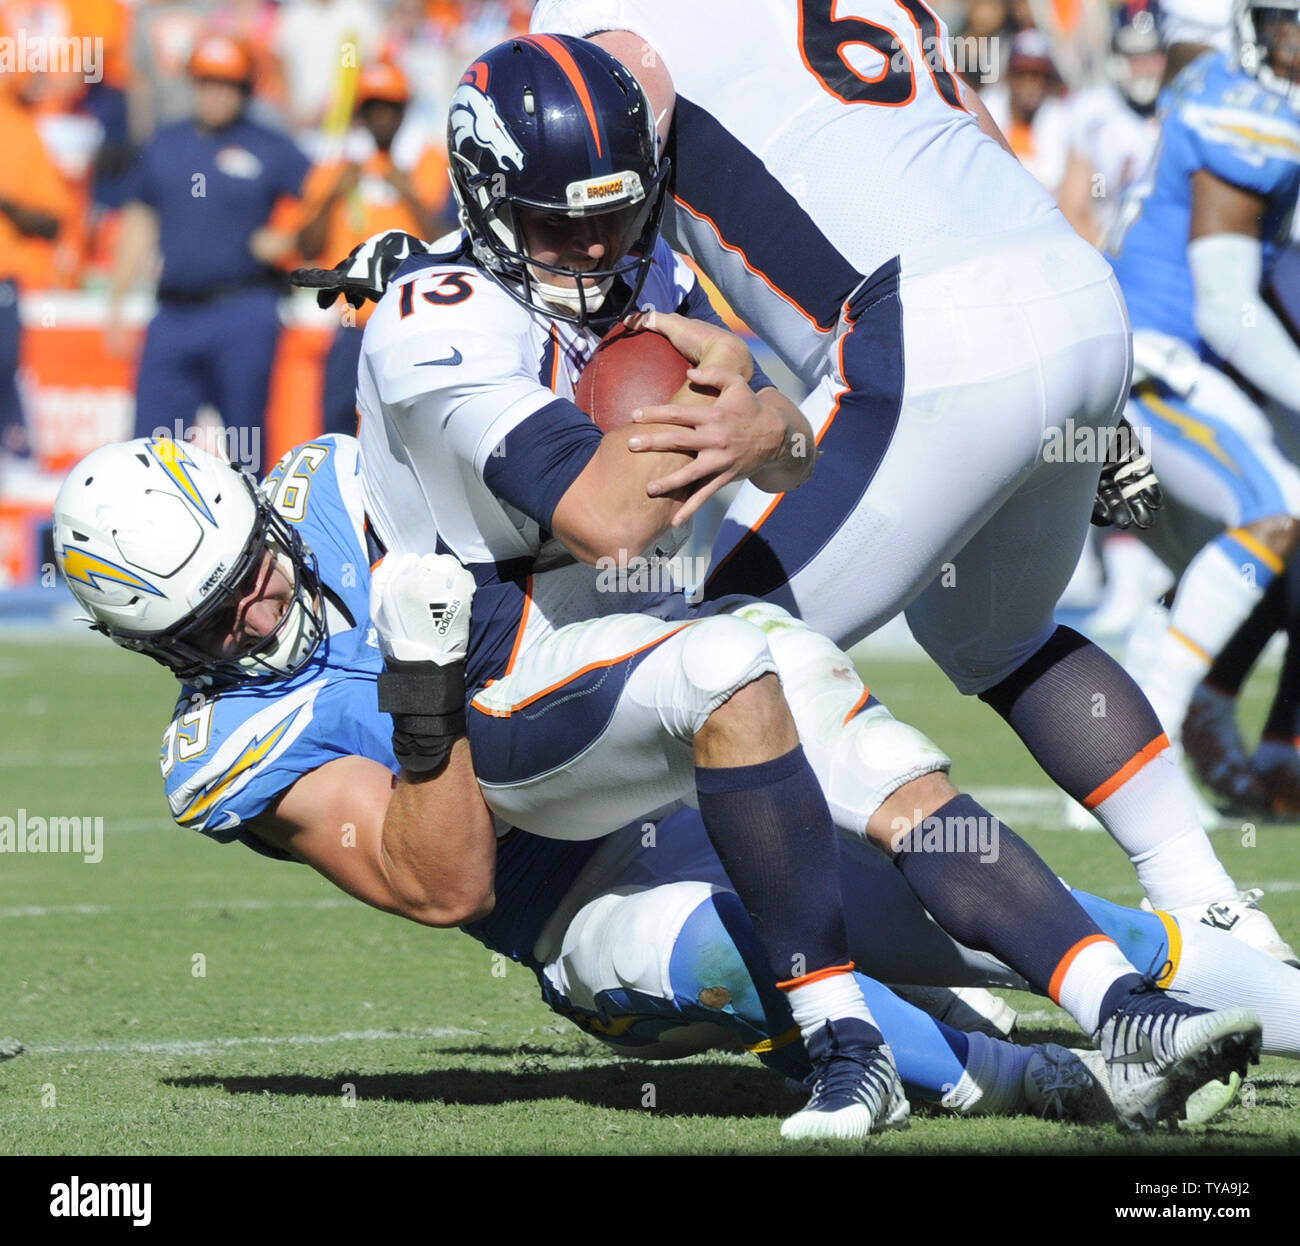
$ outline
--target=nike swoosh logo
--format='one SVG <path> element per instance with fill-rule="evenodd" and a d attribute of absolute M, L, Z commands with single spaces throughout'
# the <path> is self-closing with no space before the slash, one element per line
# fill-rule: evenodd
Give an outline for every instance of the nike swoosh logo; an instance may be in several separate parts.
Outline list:
<path fill-rule="evenodd" d="M 1149 1036 L 1143 1036 L 1141 1046 L 1135 1051 L 1122 1056 L 1113 1056 L 1110 1062 L 1119 1064 L 1142 1063 L 1154 1060 L 1154 1051 Z"/>
<path fill-rule="evenodd" d="M 451 355 L 445 358 L 418 362 L 416 366 L 457 366 L 464 360 L 461 352 L 457 348 L 453 348 Z"/>

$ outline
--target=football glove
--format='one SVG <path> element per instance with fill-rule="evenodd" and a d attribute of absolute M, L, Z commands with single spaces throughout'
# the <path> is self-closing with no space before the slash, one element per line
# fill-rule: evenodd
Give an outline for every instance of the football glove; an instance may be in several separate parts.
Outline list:
<path fill-rule="evenodd" d="M 378 302 L 395 274 L 405 261 L 413 255 L 432 253 L 428 245 L 414 236 L 398 230 L 388 230 L 371 236 L 352 250 L 347 257 L 332 269 L 302 268 L 294 270 L 290 276 L 291 283 L 299 287 L 316 289 L 318 306 L 329 308 L 341 293 L 349 305 L 359 310 L 367 300 Z"/>
<path fill-rule="evenodd" d="M 1121 419 L 1109 444 L 1109 458 L 1102 470 L 1094 503 L 1092 523 L 1098 526 L 1113 526 L 1123 531 L 1133 527 L 1145 530 L 1150 528 L 1163 504 L 1162 492 L 1149 458 L 1139 443 L 1136 433 L 1126 419 Z"/>
<path fill-rule="evenodd" d="M 371 614 L 386 670 L 378 679 L 379 709 L 393 716 L 393 751 L 405 770 L 415 775 L 430 774 L 443 766 L 456 738 L 465 732 L 465 697 L 464 664 L 468 646 L 471 605 L 475 586 L 473 578 L 452 556 L 406 554 L 381 560 L 371 583 Z"/>

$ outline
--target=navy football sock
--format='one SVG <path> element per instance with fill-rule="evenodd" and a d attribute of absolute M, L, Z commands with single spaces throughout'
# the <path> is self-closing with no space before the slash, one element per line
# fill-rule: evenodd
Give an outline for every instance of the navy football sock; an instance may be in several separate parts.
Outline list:
<path fill-rule="evenodd" d="M 1300 555 L 1289 560 L 1284 576 L 1277 577 L 1273 584 L 1280 582 L 1285 586 L 1282 598 L 1282 623 L 1287 633 L 1287 648 L 1274 699 L 1262 732 L 1263 738 L 1291 742 L 1300 736 Z"/>
<path fill-rule="evenodd" d="M 1218 655 L 1206 676 L 1205 682 L 1223 693 L 1236 696 L 1253 666 L 1273 635 L 1287 625 L 1287 585 L 1293 574 L 1289 570 L 1287 575 L 1274 577 L 1260 601 Z"/>
<path fill-rule="evenodd" d="M 777 977 L 783 981 L 850 962 L 842 908 L 835 829 L 826 800 L 800 746 L 769 762 L 739 767 L 696 767 L 695 778 L 700 812 L 714 848 L 750 916 Z"/>
<path fill-rule="evenodd" d="M 968 795 L 958 795 L 906 834 L 894 861 L 905 880 L 937 922 L 959 942 L 971 948 L 992 953 L 1030 982 L 1036 989 L 1056 999 L 1059 994 L 1058 976 L 1077 947 L 1107 937 L 1030 846 Z M 1121 994 L 1142 980 L 1134 972 Z M 1104 1007 L 1112 1010 L 1118 1004 L 1108 998 Z"/>
<path fill-rule="evenodd" d="M 1049 777 L 1073 798 L 1087 805 L 1089 797 L 1104 789 L 1115 775 L 1165 734 L 1158 718 L 1134 680 L 1100 648 L 1072 630 L 1061 625 L 1042 648 L 1007 678 L 979 696 L 995 709 L 1017 733 Z"/>

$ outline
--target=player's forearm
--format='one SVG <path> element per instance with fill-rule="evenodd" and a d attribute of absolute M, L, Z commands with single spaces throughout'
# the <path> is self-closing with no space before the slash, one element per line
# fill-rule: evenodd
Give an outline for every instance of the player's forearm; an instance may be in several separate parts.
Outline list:
<path fill-rule="evenodd" d="M 1195 293 L 1195 316 L 1197 329 L 1211 349 L 1261 391 L 1291 409 L 1300 408 L 1300 350 L 1260 294 L 1261 248 L 1257 239 L 1233 233 L 1198 237 L 1187 246 Z"/>
<path fill-rule="evenodd" d="M 404 772 L 397 778 L 383 823 L 379 865 L 402 915 L 426 925 L 441 927 L 458 926 L 487 916 L 494 908 L 495 830 L 472 770 L 467 740 L 457 740 L 446 766 L 431 778 L 413 777 Z"/>
<path fill-rule="evenodd" d="M 1080 236 L 1095 246 L 1100 246 L 1100 229 L 1092 193 L 1094 171 L 1090 162 L 1076 151 L 1071 153 L 1061 185 L 1056 194 L 1057 203 L 1067 220 Z"/>
<path fill-rule="evenodd" d="M 994 140 L 1009 154 L 1018 160 L 1013 149 L 975 90 L 967 84 L 963 84 L 962 92 L 964 104 L 974 117 L 983 133 Z"/>
<path fill-rule="evenodd" d="M 650 498 L 645 491 L 650 482 L 689 462 L 690 455 L 675 453 L 633 454 L 626 446 L 631 436 L 642 436 L 655 425 L 634 425 L 605 434 L 595 454 L 555 507 L 552 530 L 577 560 L 594 566 L 604 558 L 623 559 L 641 554 L 669 527 L 678 503 L 668 497 Z"/>

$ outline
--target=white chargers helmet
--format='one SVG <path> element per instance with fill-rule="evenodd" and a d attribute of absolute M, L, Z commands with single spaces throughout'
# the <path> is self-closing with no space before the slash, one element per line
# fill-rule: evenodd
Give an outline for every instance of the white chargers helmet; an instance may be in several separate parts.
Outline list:
<path fill-rule="evenodd" d="M 1297 84 L 1300 78 L 1300 0 L 1235 0 L 1234 17 L 1237 58 L 1242 70 L 1256 78 L 1266 89 L 1295 98 Z"/>
<path fill-rule="evenodd" d="M 276 511 L 251 477 L 224 460 L 185 442 L 144 438 L 97 448 L 69 473 L 55 501 L 53 538 L 57 562 L 71 591 L 89 613 L 92 626 L 123 647 L 148 654 L 189 684 L 248 683 L 289 677 L 305 667 L 325 633 L 322 596 L 315 561 L 294 528 Z M 232 619 L 237 604 L 256 584 L 268 550 L 293 586 L 292 600 L 273 632 L 231 656 L 215 656 L 204 649 L 201 638 L 219 631 L 224 613 Z"/>

